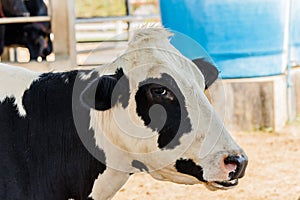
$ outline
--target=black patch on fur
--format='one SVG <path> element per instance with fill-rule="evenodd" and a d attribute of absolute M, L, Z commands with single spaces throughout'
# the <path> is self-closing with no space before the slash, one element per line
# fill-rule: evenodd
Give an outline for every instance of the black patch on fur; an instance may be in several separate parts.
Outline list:
<path fill-rule="evenodd" d="M 142 173 L 144 171 L 145 172 L 149 172 L 149 170 L 147 166 L 142 162 L 137 160 L 133 160 L 132 162 L 132 166 L 137 169 L 139 169 Z"/>
<path fill-rule="evenodd" d="M 90 80 L 76 80 L 77 74 L 82 72 L 74 71 L 61 73 L 46 73 L 40 76 L 40 78 L 32 83 L 29 89 L 24 92 L 23 99 L 23 105 L 26 112 L 26 116 L 20 117 L 13 98 L 7 98 L 0 103 L 0 156 L 1 160 L 0 165 L 0 199 L 66 199 L 70 198 L 77 199 L 87 199 L 92 190 L 95 179 L 106 170 L 104 151 L 96 147 L 93 130 L 89 129 L 90 115 L 90 110 L 83 106 L 80 101 L 80 93 L 88 84 L 92 80 L 96 78 L 97 73 L 93 74 Z M 103 163 L 99 162 L 85 147 L 82 142 L 82 137 L 88 145 L 94 147 L 93 155 L 102 158 Z M 74 115 L 80 115 L 81 125 L 79 131 L 75 126 Z M 77 90 L 73 93 L 74 80 L 79 81 L 77 85 Z"/>
<path fill-rule="evenodd" d="M 129 82 L 128 78 L 124 75 L 122 67 L 116 71 L 115 75 L 105 75 L 96 79 L 89 84 L 89 86 L 82 92 L 81 97 L 82 101 L 87 107 L 92 108 L 103 111 L 109 109 L 113 106 L 119 101 L 124 109 L 128 106 L 130 93 L 129 90 Z"/>
<path fill-rule="evenodd" d="M 204 77 L 205 81 L 205 89 L 207 89 L 218 77 L 219 72 L 215 66 L 210 63 L 206 61 L 202 58 L 198 58 L 200 59 L 194 59 L 193 61 L 194 63 L 202 73 Z"/>
<path fill-rule="evenodd" d="M 196 165 L 194 161 L 190 159 L 178 159 L 175 164 L 175 168 L 176 168 L 178 172 L 189 175 L 196 177 L 199 180 L 203 182 L 208 182 L 204 180 L 203 175 L 203 170 L 201 166 L 197 165 Z"/>
<path fill-rule="evenodd" d="M 145 126 L 149 127 L 154 131 L 158 131 L 159 135 L 158 142 L 158 148 L 173 149 L 180 144 L 179 140 L 182 135 L 191 131 L 192 127 L 188 113 L 186 108 L 185 99 L 175 81 L 172 77 L 167 74 L 162 74 L 162 78 L 150 78 L 144 81 L 139 84 L 139 88 L 136 94 L 135 98 L 137 106 L 137 113 L 141 118 L 144 122 Z M 165 95 L 158 94 L 161 92 L 166 92 Z"/>

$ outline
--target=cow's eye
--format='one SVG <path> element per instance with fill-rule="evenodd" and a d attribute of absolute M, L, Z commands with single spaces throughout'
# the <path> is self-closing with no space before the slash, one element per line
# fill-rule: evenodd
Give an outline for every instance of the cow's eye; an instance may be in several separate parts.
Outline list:
<path fill-rule="evenodd" d="M 167 95 L 167 89 L 163 87 L 158 87 L 160 88 L 152 88 L 151 91 L 152 95 L 159 96 L 163 96 Z"/>

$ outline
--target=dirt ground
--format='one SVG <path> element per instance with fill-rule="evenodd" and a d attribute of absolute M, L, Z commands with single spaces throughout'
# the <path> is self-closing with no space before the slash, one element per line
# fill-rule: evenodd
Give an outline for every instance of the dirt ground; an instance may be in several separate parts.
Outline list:
<path fill-rule="evenodd" d="M 200 199 L 205 200 L 216 200 L 220 199 L 229 200 L 300 200 L 300 120 L 288 126 L 278 133 L 254 132 L 248 133 L 233 133 L 233 136 L 244 149 L 249 157 L 249 162 L 245 178 L 240 180 L 239 185 L 233 189 L 225 191 L 217 191 L 213 192 L 208 190 L 202 185 L 195 185 L 191 186 L 157 181 L 145 174 L 137 174 L 131 177 L 124 187 L 123 187 L 112 200 L 188 200 Z"/>

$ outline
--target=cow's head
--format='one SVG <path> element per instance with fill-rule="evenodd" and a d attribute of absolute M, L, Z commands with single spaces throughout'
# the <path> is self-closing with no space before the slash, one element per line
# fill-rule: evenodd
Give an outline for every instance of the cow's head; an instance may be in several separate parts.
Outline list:
<path fill-rule="evenodd" d="M 193 63 L 183 56 L 170 44 L 168 39 L 170 35 L 167 31 L 158 28 L 142 29 L 135 34 L 126 52 L 114 62 L 108 66 L 97 69 L 100 75 L 82 92 L 81 99 L 90 109 L 91 121 L 90 126 L 95 132 L 96 144 L 105 151 L 107 166 L 130 172 L 137 170 L 147 171 L 156 179 L 188 184 L 204 183 L 211 189 L 226 189 L 236 185 L 238 178 L 243 178 L 248 159 L 242 149 L 238 146 L 224 127 L 203 92 L 217 78 L 218 73 L 215 67 L 204 60 L 198 60 Z"/>

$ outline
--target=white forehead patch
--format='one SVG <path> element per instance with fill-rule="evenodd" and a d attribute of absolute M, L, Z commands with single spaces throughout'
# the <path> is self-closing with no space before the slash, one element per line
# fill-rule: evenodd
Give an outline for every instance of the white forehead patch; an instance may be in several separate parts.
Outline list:
<path fill-rule="evenodd" d="M 7 98 L 15 98 L 15 105 L 17 106 L 20 116 L 26 116 L 26 112 L 23 106 L 22 102 L 22 98 L 24 93 L 36 79 L 38 79 L 41 73 L 31 71 L 21 67 L 12 66 L 4 64 L 0 64 L 0 103 L 6 99 Z"/>
<path fill-rule="evenodd" d="M 163 28 L 154 27 L 150 28 L 144 28 L 136 30 L 133 35 L 129 42 L 129 48 L 138 48 L 142 46 L 144 44 L 149 47 L 149 45 L 154 44 L 152 45 L 157 45 L 162 44 L 159 42 L 169 42 L 169 40 L 168 38 L 173 35 L 172 33 Z"/>

